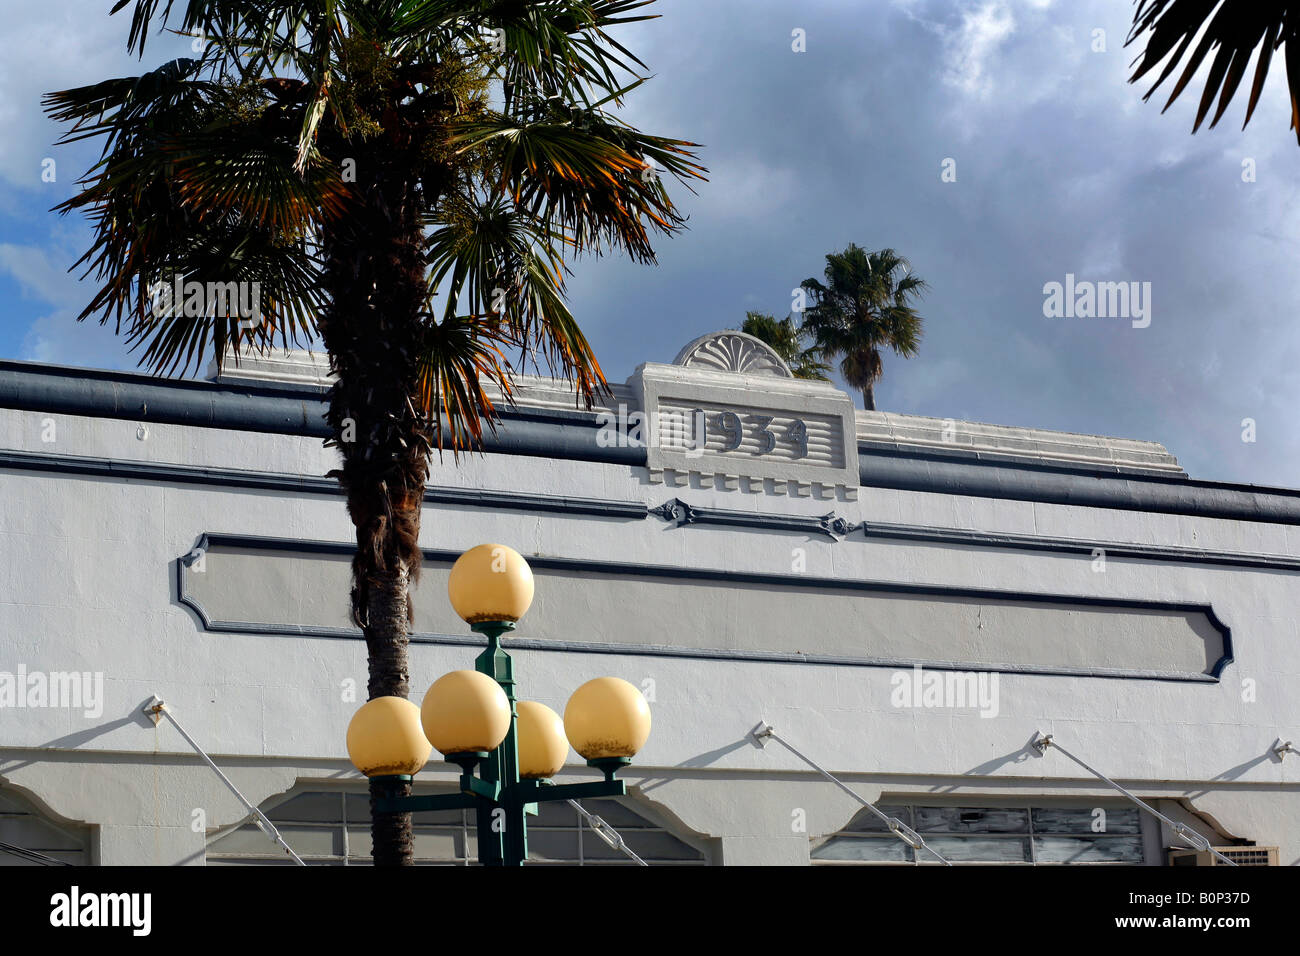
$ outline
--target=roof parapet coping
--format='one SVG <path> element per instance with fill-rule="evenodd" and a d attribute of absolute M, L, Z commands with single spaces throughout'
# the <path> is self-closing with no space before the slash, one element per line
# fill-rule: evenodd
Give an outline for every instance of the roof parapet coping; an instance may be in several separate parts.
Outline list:
<path fill-rule="evenodd" d="M 992 455 L 1046 462 L 1064 462 L 1077 466 L 1099 465 L 1110 468 L 1135 469 L 1185 476 L 1176 458 L 1159 442 L 896 413 L 855 409 L 856 440 L 861 444 L 941 454 Z M 209 370 L 209 380 L 226 385 L 284 386 L 323 389 L 331 383 L 326 353 L 306 350 L 276 351 L 260 354 L 245 354 L 236 358 L 228 353 L 221 374 L 216 373 L 215 360 Z M 596 398 L 589 410 L 580 399 L 572 381 L 537 375 L 520 375 L 515 378 L 514 404 L 520 408 L 617 414 L 620 404 L 629 412 L 640 410 L 640 389 L 634 386 L 640 368 L 626 384 L 612 384 L 609 393 Z M 781 388 L 788 390 L 824 391 L 828 384 L 782 377 Z M 498 387 L 489 385 L 484 388 L 493 403 L 504 404 Z M 682 350 L 684 354 L 710 337 L 703 336 Z M 750 339 L 735 332 L 730 338 Z"/>

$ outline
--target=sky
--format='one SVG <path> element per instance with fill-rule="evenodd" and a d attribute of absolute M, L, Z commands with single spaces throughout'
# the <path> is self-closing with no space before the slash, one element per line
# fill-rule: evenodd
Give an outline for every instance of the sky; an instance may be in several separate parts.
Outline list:
<path fill-rule="evenodd" d="M 670 181 L 671 195 L 690 220 L 686 232 L 657 240 L 657 266 L 610 257 L 574 261 L 568 299 L 611 381 L 623 381 L 641 361 L 671 362 L 681 346 L 703 333 L 740 326 L 748 309 L 786 316 L 800 281 L 823 274 L 826 255 L 849 245 L 899 250 L 931 287 L 919 305 L 925 333 L 919 355 L 907 361 L 887 353 L 875 401 L 886 411 L 1160 441 L 1197 478 L 1300 488 L 1300 327 L 1294 322 L 1300 273 L 1293 265 L 1300 238 L 1295 211 L 1300 163 L 1279 56 L 1253 120 L 1243 132 L 1244 88 L 1217 128 L 1191 135 L 1199 82 L 1162 116 L 1164 97 L 1127 82 L 1136 46 L 1124 48 L 1134 6 L 1122 0 L 659 0 L 657 21 L 623 27 L 616 36 L 645 61 L 653 78 L 632 94 L 622 116 L 647 132 L 695 141 L 709 174 L 694 194 Z M 142 66 L 126 53 L 127 13 L 109 17 L 110 0 L 44 0 L 39 4 L 6 4 L 0 60 L 0 357 L 104 368 L 136 367 L 114 330 L 74 321 L 94 287 L 68 271 L 90 241 L 85 221 L 50 213 L 97 156 L 89 145 L 53 147 L 60 130 L 39 111 L 40 94 L 145 70 L 190 50 L 187 38 L 159 37 Z M 1050 284 L 1068 281 L 1135 284 L 1139 293 L 1126 316 L 1047 315 Z"/>

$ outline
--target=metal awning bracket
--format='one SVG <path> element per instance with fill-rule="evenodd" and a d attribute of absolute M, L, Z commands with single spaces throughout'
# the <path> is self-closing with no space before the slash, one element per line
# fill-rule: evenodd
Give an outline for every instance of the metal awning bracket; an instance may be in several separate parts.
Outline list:
<path fill-rule="evenodd" d="M 1038 750 L 1041 756 L 1051 746 L 1056 748 L 1061 754 L 1121 794 L 1132 803 L 1166 824 L 1175 835 L 1199 851 L 1208 852 L 1226 865 L 1237 866 L 1236 862 L 1228 858 L 1214 848 L 1209 840 L 1183 823 L 1174 820 L 1156 810 L 1147 803 L 1113 780 L 1098 771 L 1053 741 L 1051 735 L 1044 735 L 1036 732 L 1030 746 Z"/>
<path fill-rule="evenodd" d="M 270 820 L 260 809 L 249 801 L 203 749 L 190 735 L 166 706 L 162 698 L 155 695 L 141 711 L 152 719 L 156 726 L 164 715 L 184 739 L 252 815 L 253 820 L 264 833 L 278 844 L 297 865 L 306 866 L 305 862 L 290 847 Z"/>

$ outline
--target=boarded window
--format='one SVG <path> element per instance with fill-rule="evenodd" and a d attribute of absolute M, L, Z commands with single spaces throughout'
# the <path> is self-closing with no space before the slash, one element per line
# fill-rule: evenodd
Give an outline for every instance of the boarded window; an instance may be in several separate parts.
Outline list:
<path fill-rule="evenodd" d="M 920 834 L 936 853 L 953 863 L 1052 864 L 1142 864 L 1145 860 L 1141 821 L 1137 808 L 1103 802 L 1090 806 L 1051 805 L 1012 807 L 947 805 L 943 806 L 883 805 L 878 808 L 887 816 L 896 817 Z M 825 864 L 938 863 L 934 855 L 923 849 L 915 851 L 892 834 L 876 816 L 864 808 L 839 831 L 824 838 L 812 849 L 812 862 Z"/>

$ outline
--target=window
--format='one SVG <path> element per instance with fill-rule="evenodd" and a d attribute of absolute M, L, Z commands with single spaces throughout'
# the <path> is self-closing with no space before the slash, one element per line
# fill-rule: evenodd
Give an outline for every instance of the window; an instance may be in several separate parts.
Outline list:
<path fill-rule="evenodd" d="M 305 862 L 316 865 L 369 865 L 371 850 L 368 794 L 354 791 L 305 791 L 267 802 L 262 808 L 286 841 Z M 540 865 L 635 865 L 632 860 L 594 833 L 566 801 L 539 804 L 539 814 L 528 818 L 529 863 Z M 587 812 L 600 816 L 622 836 L 626 844 L 650 865 L 707 865 L 704 851 L 669 832 L 639 811 L 628 797 L 582 800 Z M 467 865 L 477 862 L 476 815 L 472 809 L 413 813 L 416 864 L 430 865 Z M 252 822 L 209 834 L 207 857 L 208 865 L 269 864 L 293 864 L 284 851 Z"/>
<path fill-rule="evenodd" d="M 953 863 L 1049 864 L 1142 864 L 1145 860 L 1142 823 L 1137 807 L 1101 801 L 1091 806 L 1052 804 L 1013 807 L 892 805 L 878 807 L 886 816 L 896 817 L 916 831 L 938 854 Z M 925 850 L 914 850 L 891 833 L 874 814 L 864 808 L 841 830 L 824 839 L 811 853 L 814 864 L 887 864 L 938 863 L 934 855 Z"/>
<path fill-rule="evenodd" d="M 91 862 L 90 845 L 90 829 L 84 826 L 56 823 L 45 815 L 33 804 L 11 791 L 0 791 L 0 867 L 52 865 L 41 861 L 39 856 L 76 865 L 87 865 Z"/>

